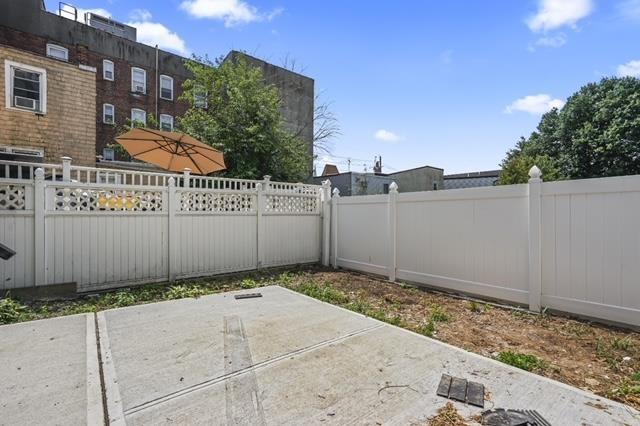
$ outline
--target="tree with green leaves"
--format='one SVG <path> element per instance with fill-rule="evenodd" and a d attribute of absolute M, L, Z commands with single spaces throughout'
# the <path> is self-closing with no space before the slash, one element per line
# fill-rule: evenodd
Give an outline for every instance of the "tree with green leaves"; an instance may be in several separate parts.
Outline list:
<path fill-rule="evenodd" d="M 301 139 L 285 130 L 281 113 L 281 101 L 276 87 L 265 83 L 261 70 L 248 64 L 241 56 L 233 60 L 224 61 L 220 58 L 213 62 L 205 58 L 187 61 L 186 65 L 194 77 L 184 82 L 182 99 L 190 103 L 190 108 L 178 122 L 179 129 L 223 152 L 227 169 L 223 175 L 237 178 L 260 179 L 267 174 L 277 181 L 303 181 L 308 177 L 310 160 L 307 146 Z"/>
<path fill-rule="evenodd" d="M 573 179 L 640 174 L 640 79 L 629 77 L 623 78 L 604 78 L 598 83 L 592 83 L 585 86 L 569 98 L 561 110 L 554 109 L 543 115 L 536 131 L 532 133 L 528 139 L 523 138 L 517 143 L 515 148 L 509 151 L 501 164 L 503 171 L 500 180 L 500 184 L 525 183 L 529 177 L 524 171 L 527 166 L 535 163 L 542 171 L 544 180 Z"/>

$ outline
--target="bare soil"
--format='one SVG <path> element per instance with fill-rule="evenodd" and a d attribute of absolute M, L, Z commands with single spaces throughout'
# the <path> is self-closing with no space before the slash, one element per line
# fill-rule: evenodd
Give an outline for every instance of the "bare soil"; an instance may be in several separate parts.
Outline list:
<path fill-rule="evenodd" d="M 624 403 L 640 410 L 640 334 L 632 331 L 549 314 L 538 315 L 507 307 L 491 306 L 481 301 L 473 301 L 446 294 L 396 284 L 362 274 L 340 271 L 313 270 L 296 274 L 290 287 L 295 288 L 296 284 L 311 281 L 330 286 L 346 294 L 351 302 L 363 302 L 383 311 L 391 318 L 401 319 L 402 326 L 422 333 L 431 320 L 435 329 L 432 334 L 434 338 L 484 356 L 494 358 L 500 353 L 506 351 L 536 356 L 543 361 L 533 372 Z M 439 315 L 440 320 L 433 322 L 434 312 Z"/>

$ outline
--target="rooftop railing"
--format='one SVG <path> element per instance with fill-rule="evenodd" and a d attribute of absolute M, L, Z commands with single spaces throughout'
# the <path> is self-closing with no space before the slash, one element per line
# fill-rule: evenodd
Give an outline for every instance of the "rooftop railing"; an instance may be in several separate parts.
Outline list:
<path fill-rule="evenodd" d="M 270 176 L 265 176 L 263 180 L 253 180 L 217 177 L 192 175 L 190 169 L 185 169 L 183 173 L 167 173 L 81 166 L 72 165 L 72 159 L 68 157 L 61 157 L 61 164 L 40 163 L 0 160 L 0 179 L 22 179 L 32 180 L 35 176 L 35 169 L 43 168 L 46 181 L 75 182 L 89 184 L 102 184 L 122 186 L 139 186 L 164 187 L 168 185 L 169 178 L 174 177 L 177 187 L 219 190 L 240 191 L 255 190 L 257 184 L 261 183 L 265 191 L 300 194 L 319 195 L 321 186 L 298 183 L 275 182 L 270 180 Z"/>

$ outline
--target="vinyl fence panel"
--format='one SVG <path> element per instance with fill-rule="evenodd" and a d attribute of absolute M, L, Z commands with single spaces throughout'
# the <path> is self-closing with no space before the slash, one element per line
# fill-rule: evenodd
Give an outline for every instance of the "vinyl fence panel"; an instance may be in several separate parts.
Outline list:
<path fill-rule="evenodd" d="M 15 163 L 0 164 L 5 176 L 26 176 L 26 179 L 0 179 L 0 241 L 18 253 L 9 261 L 0 261 L 0 290 L 47 285 L 75 283 L 80 292 L 131 285 L 249 270 L 265 266 L 288 265 L 321 261 L 322 240 L 321 195 L 319 186 L 273 182 L 191 176 L 187 171 L 182 175 L 71 167 L 68 161 L 62 166 Z"/>
<path fill-rule="evenodd" d="M 339 198 L 332 200 L 332 254 L 337 253 L 337 266 L 376 274 L 451 291 L 482 296 L 528 306 L 535 311 L 545 308 L 640 327 L 640 176 L 632 176 L 543 183 L 538 168 L 532 168 L 529 184 L 414 193 Z"/>

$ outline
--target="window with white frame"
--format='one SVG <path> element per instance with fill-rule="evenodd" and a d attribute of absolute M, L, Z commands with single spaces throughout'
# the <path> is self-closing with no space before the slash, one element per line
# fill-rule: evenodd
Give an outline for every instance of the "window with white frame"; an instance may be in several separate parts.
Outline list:
<path fill-rule="evenodd" d="M 103 123 L 108 124 L 114 124 L 115 122 L 115 109 L 113 105 L 105 103 L 104 105 L 103 103 Z"/>
<path fill-rule="evenodd" d="M 146 113 L 145 111 L 140 109 L 135 108 L 131 110 L 131 117 L 132 127 L 145 127 L 146 125 Z"/>
<path fill-rule="evenodd" d="M 168 100 L 173 100 L 173 78 L 165 75 L 160 75 L 160 98 Z"/>
<path fill-rule="evenodd" d="M 131 70 L 132 92 L 139 93 L 146 93 L 146 71 L 140 68 L 132 67 Z"/>
<path fill-rule="evenodd" d="M 115 153 L 114 149 L 110 148 L 103 148 L 103 152 L 102 159 L 105 161 L 114 161 L 115 159 Z"/>
<path fill-rule="evenodd" d="M 47 44 L 46 48 L 46 52 L 47 56 L 56 59 L 64 61 L 68 61 L 68 49 L 64 47 L 53 44 Z"/>
<path fill-rule="evenodd" d="M 46 70 L 43 69 L 21 64 L 11 61 L 5 59 L 5 91 L 6 107 L 29 111 L 43 114 L 46 113 L 46 99 L 47 87 Z"/>
<path fill-rule="evenodd" d="M 160 126 L 161 130 L 168 131 L 173 131 L 173 124 L 174 120 L 173 116 L 165 114 L 160 114 Z"/>
<path fill-rule="evenodd" d="M 115 77 L 114 67 L 114 63 L 112 61 L 108 60 L 104 59 L 106 60 L 103 60 L 103 79 L 105 80 L 114 81 Z"/>
<path fill-rule="evenodd" d="M 202 108 L 206 108 L 208 107 L 207 96 L 207 92 L 205 88 L 201 86 L 196 86 L 193 91 L 194 99 L 194 106 L 197 107 Z"/>

